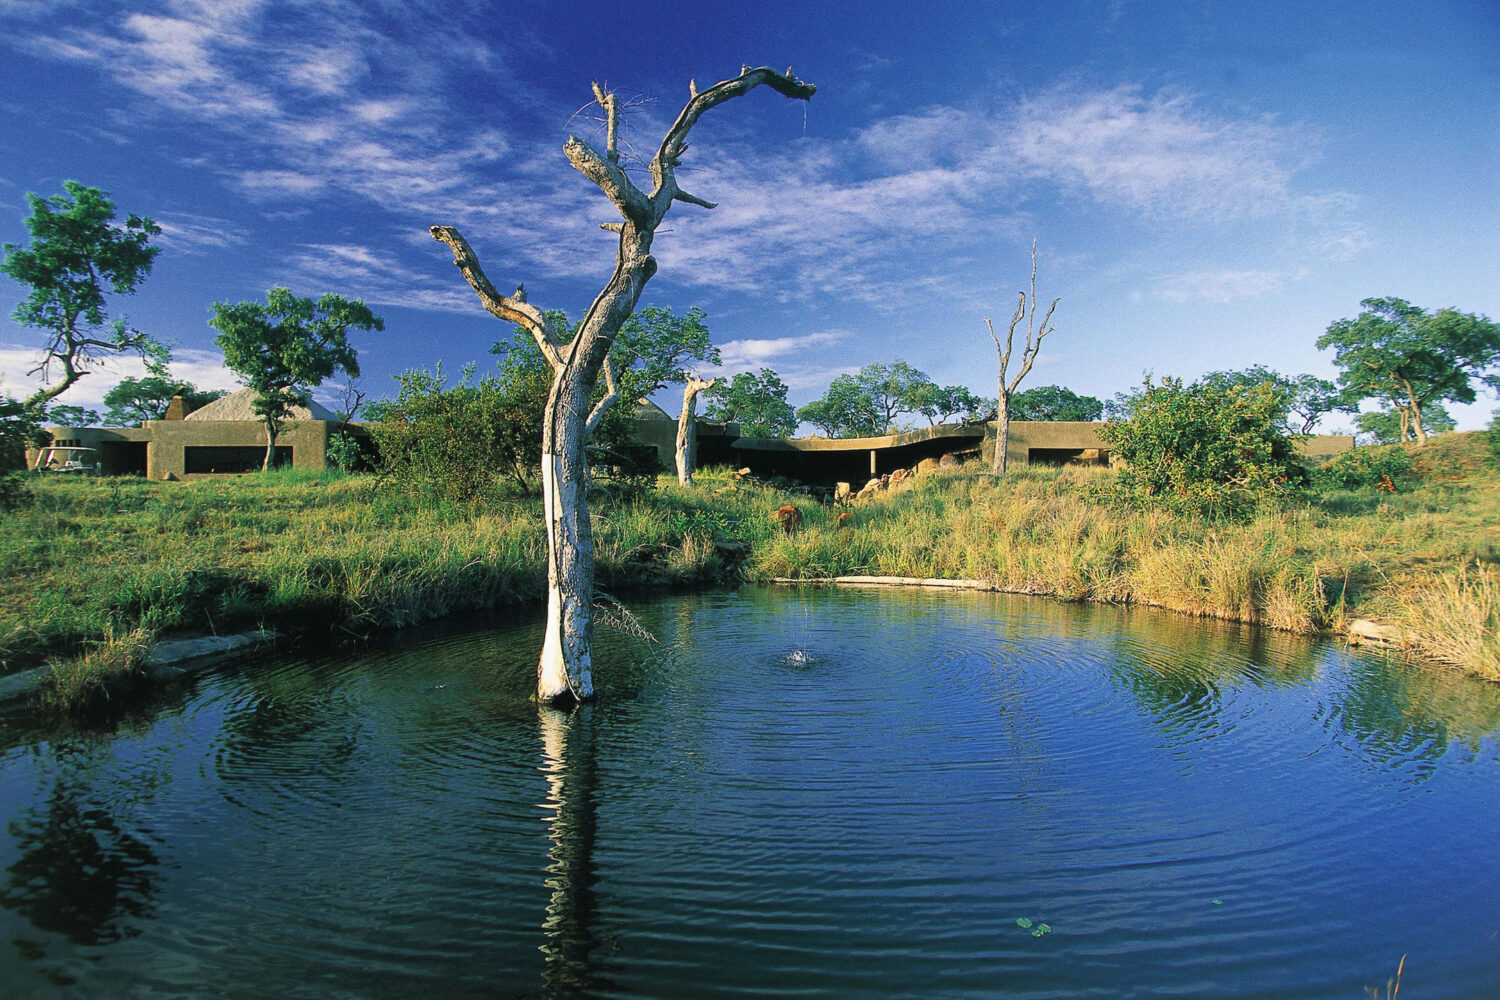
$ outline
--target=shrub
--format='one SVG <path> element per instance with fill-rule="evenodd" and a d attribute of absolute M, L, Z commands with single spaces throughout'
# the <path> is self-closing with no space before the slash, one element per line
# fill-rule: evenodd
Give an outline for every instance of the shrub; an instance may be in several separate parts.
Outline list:
<path fill-rule="evenodd" d="M 488 376 L 475 384 L 472 365 L 465 368 L 460 382 L 449 389 L 440 366 L 433 372 L 412 369 L 396 377 L 400 385 L 397 400 L 381 409 L 381 420 L 370 428 L 378 453 L 383 485 L 411 495 L 466 503 L 492 490 L 497 476 L 510 475 L 525 489 L 527 473 L 540 466 L 541 422 L 548 386 L 543 373 L 511 372 Z"/>
<path fill-rule="evenodd" d="M 1500 469 L 1500 409 L 1494 413 L 1491 422 L 1486 432 L 1487 448 L 1487 461 L 1491 468 Z"/>
<path fill-rule="evenodd" d="M 351 434 L 340 432 L 330 437 L 326 450 L 326 459 L 329 466 L 347 473 L 354 470 L 362 458 L 362 450 L 357 439 Z"/>
<path fill-rule="evenodd" d="M 1407 451 L 1399 446 L 1372 448 L 1358 448 L 1339 455 L 1315 472 L 1313 478 L 1316 485 L 1324 489 L 1346 489 L 1381 488 L 1391 492 L 1417 478 Z"/>
<path fill-rule="evenodd" d="M 1203 382 L 1185 386 L 1180 379 L 1166 378 L 1158 386 L 1148 377 L 1137 395 L 1130 419 L 1108 421 L 1098 433 L 1124 462 L 1112 496 L 1136 508 L 1163 508 L 1177 513 L 1217 519 L 1239 519 L 1249 514 L 1263 502 L 1287 498 L 1306 476 L 1294 456 L 1292 439 L 1285 428 L 1289 397 L 1270 382 L 1256 386 L 1226 386 Z"/>

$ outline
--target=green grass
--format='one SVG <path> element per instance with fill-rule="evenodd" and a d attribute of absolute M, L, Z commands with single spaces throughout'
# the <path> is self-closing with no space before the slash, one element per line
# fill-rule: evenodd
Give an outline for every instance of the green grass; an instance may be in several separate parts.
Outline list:
<path fill-rule="evenodd" d="M 1003 589 L 1080 600 L 1153 605 L 1189 614 L 1258 623 L 1298 633 L 1344 628 L 1353 617 L 1378 617 L 1407 627 L 1423 654 L 1499 680 L 1495 567 L 1500 532 L 1500 474 L 1485 466 L 1481 435 L 1443 435 L 1413 455 L 1422 477 L 1407 492 L 1339 491 L 1235 525 L 1111 507 L 1091 499 L 1113 474 L 1105 469 L 1015 468 L 1003 479 L 967 470 L 934 474 L 855 510 L 844 528 L 837 525 L 838 510 L 769 487 L 735 482 L 723 469 L 699 472 L 697 490 L 683 490 L 664 477 L 655 491 L 592 501 L 599 583 L 605 589 L 783 577 L 814 579 L 856 574 L 981 579 Z M 278 472 L 184 483 L 46 478 L 32 481 L 34 503 L 0 517 L 0 672 L 46 663 L 80 674 L 79 688 L 58 682 L 59 702 L 83 698 L 104 673 L 128 678 L 137 648 L 163 633 L 273 627 L 312 637 L 355 637 L 460 611 L 538 600 L 545 591 L 544 544 L 537 497 L 501 493 L 481 504 L 421 506 L 383 496 L 370 476 Z M 788 502 L 802 512 L 802 528 L 783 535 L 769 514 Z"/>

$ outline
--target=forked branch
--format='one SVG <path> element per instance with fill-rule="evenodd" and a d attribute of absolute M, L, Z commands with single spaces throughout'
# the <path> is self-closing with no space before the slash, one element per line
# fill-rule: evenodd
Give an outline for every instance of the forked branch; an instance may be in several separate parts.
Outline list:
<path fill-rule="evenodd" d="M 558 350 L 564 342 L 548 325 L 542 312 L 527 302 L 523 285 L 519 285 L 513 295 L 508 297 L 500 294 L 483 270 L 474 251 L 455 227 L 433 226 L 429 231 L 434 239 L 447 245 L 453 251 L 455 263 L 488 312 L 504 321 L 514 323 L 524 328 L 532 335 L 543 355 L 555 370 L 563 364 Z"/>

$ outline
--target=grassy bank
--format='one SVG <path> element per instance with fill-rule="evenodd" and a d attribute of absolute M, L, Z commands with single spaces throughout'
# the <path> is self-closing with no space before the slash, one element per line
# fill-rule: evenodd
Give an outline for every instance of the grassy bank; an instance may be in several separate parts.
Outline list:
<path fill-rule="evenodd" d="M 1298 633 L 1343 629 L 1356 617 L 1373 617 L 1399 624 L 1420 654 L 1500 682 L 1500 587 L 1493 567 L 1500 558 L 1500 476 L 1485 469 L 1479 434 L 1441 436 L 1413 454 L 1420 478 L 1394 494 L 1377 489 L 1332 491 L 1241 524 L 1219 524 L 1161 513 L 1124 510 L 1089 500 L 1114 474 L 1104 469 L 1018 468 L 1000 481 L 988 476 L 940 476 L 856 513 L 843 530 L 828 526 L 779 539 L 755 553 L 755 571 L 769 577 L 884 575 L 981 579 L 1007 590 L 1078 600 L 1143 604 L 1194 615 L 1257 623 Z"/>
<path fill-rule="evenodd" d="M 1137 603 L 1304 632 L 1343 627 L 1353 617 L 1377 617 L 1404 625 L 1424 654 L 1500 681 L 1500 588 L 1494 572 L 1500 537 L 1500 478 L 1483 468 L 1478 435 L 1446 435 L 1416 453 L 1423 478 L 1403 492 L 1337 491 L 1237 526 L 1121 510 L 1088 499 L 1112 473 L 1097 469 L 1018 468 L 1002 480 L 974 472 L 934 475 L 857 511 L 839 528 L 836 512 L 803 498 L 709 472 L 691 492 L 666 482 L 646 494 L 599 497 L 594 508 L 599 577 L 605 589 L 741 578 L 819 578 L 855 574 L 984 579 L 1005 589 L 1077 600 Z M 468 507 L 415 505 L 380 495 L 369 477 L 275 473 L 188 483 L 45 479 L 34 483 L 35 503 L 0 517 L 0 671 L 54 662 L 62 702 L 76 701 L 108 663 L 128 673 L 144 638 L 182 631 L 229 632 L 266 625 L 317 638 L 353 637 L 458 611 L 535 600 L 544 592 L 543 543 L 536 497 L 506 496 Z M 768 514 L 788 502 L 803 510 L 802 529 L 783 536 Z"/>

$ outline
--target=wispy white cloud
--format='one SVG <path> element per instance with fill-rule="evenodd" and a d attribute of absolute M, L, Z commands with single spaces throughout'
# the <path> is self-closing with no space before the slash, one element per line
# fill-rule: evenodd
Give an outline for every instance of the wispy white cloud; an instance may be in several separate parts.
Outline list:
<path fill-rule="evenodd" d="M 1205 271 L 1164 276 L 1157 280 L 1157 291 L 1161 298 L 1173 302 L 1197 301 L 1221 304 L 1241 299 L 1257 297 L 1282 290 L 1290 277 L 1282 271 L 1249 269 Z"/>
<path fill-rule="evenodd" d="M 978 247 L 1031 235 L 1036 221 L 1023 206 L 1040 190 L 1058 190 L 1087 212 L 1102 207 L 1160 229 L 1235 225 L 1287 230 L 1300 258 L 1340 259 L 1368 246 L 1347 194 L 1303 191 L 1302 175 L 1319 148 L 1316 133 L 1270 116 L 1225 112 L 1190 94 L 1125 85 L 1093 89 L 1070 83 L 1015 100 L 996 98 L 961 107 L 942 105 L 876 120 L 843 138 L 748 136 L 727 128 L 692 150 L 681 173 L 685 188 L 723 204 L 712 213 L 679 204 L 653 247 L 666 279 L 691 288 L 723 289 L 791 303 L 825 295 L 893 311 L 920 294 L 967 302 Z M 8 41 L 38 56 L 86 65 L 146 99 L 143 106 L 204 125 L 239 153 L 219 168 L 236 189 L 275 213 L 352 195 L 402 219 L 460 225 L 497 281 L 604 276 L 611 262 L 611 238 L 595 228 L 616 214 L 599 192 L 567 166 L 555 144 L 535 142 L 535 121 L 567 118 L 508 69 L 500 54 L 469 36 L 446 8 L 416 2 L 403 7 L 400 36 L 383 27 L 376 8 L 350 0 L 308 0 L 293 6 L 264 0 L 157 0 L 93 17 L 38 20 Z M 399 242 L 369 260 L 308 250 L 295 263 L 309 273 L 367 279 L 366 299 L 443 309 L 473 308 L 462 285 L 408 276 L 414 247 Z M 626 124 L 642 151 L 649 151 L 681 97 L 638 108 Z M 484 120 L 450 97 L 454 70 L 492 93 Z M 1167 286 L 1162 293 L 1190 295 L 1191 283 Z M 567 126 L 587 133 L 591 123 L 581 117 Z"/>
<path fill-rule="evenodd" d="M 154 219 L 163 229 L 156 242 L 177 251 L 188 253 L 201 253 L 245 244 L 249 238 L 244 227 L 227 219 L 181 212 L 159 213 Z"/>
<path fill-rule="evenodd" d="M 796 336 L 762 339 L 739 339 L 726 342 L 720 348 L 723 368 L 731 372 L 755 368 L 820 347 L 836 344 L 847 340 L 851 334 L 845 331 L 825 331 Z"/>

